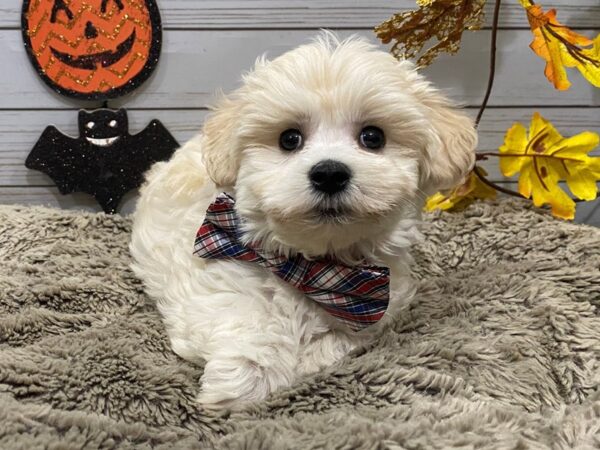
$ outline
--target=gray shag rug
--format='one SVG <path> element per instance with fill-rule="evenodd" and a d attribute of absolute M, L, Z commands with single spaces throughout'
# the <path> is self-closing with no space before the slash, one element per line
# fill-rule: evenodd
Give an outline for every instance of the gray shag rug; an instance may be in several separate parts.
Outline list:
<path fill-rule="evenodd" d="M 129 269 L 128 245 L 130 222 L 127 218 L 26 207 L 0 207 L 0 449 L 226 448 L 241 449 L 518 448 L 600 448 L 600 229 L 560 222 L 522 202 L 507 200 L 494 204 L 476 204 L 460 214 L 437 214 L 427 217 L 424 241 L 417 247 L 415 273 L 421 288 L 408 313 L 376 345 L 361 349 L 325 371 L 305 379 L 243 412 L 210 414 L 194 402 L 203 368 L 178 359 L 171 351 L 158 314 Z"/>

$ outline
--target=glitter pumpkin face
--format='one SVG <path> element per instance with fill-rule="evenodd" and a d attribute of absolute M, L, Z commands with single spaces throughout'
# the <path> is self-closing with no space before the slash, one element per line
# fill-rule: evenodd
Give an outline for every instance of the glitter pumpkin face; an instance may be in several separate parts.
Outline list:
<path fill-rule="evenodd" d="M 26 49 L 35 68 L 47 84 L 60 94 L 82 99 L 101 100 L 118 97 L 135 89 L 149 77 L 158 62 L 161 45 L 161 21 L 158 8 L 154 0 L 25 0 L 23 5 L 22 28 Z"/>

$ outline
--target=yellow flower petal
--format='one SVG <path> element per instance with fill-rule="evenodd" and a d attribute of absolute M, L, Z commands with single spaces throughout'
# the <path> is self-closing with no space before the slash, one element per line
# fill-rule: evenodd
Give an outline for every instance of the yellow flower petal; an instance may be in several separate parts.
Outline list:
<path fill-rule="evenodd" d="M 533 31 L 534 39 L 529 47 L 539 56 L 546 60 L 546 64 L 544 73 L 548 80 L 553 83 L 554 87 L 558 90 L 566 90 L 572 85 L 568 79 L 567 74 L 562 56 L 562 48 L 560 44 L 548 34 L 549 33 L 542 28 Z"/>
<path fill-rule="evenodd" d="M 530 174 L 531 170 L 531 166 L 527 164 L 522 170 L 519 178 L 518 185 L 518 192 L 526 198 L 531 198 L 532 190 L 532 175 Z"/>
<path fill-rule="evenodd" d="M 452 198 L 444 195 L 439 192 L 428 198 L 425 206 L 425 210 L 430 212 L 438 209 L 443 210 L 447 210 L 453 207 L 455 203 Z"/>
<path fill-rule="evenodd" d="M 527 145 L 527 131 L 523 125 L 519 123 L 515 123 L 507 132 L 505 136 L 505 142 L 499 149 L 500 154 L 523 154 Z M 500 161 L 500 168 L 504 176 L 511 176 L 520 171 L 522 166 L 526 162 L 524 157 L 502 157 Z"/>
<path fill-rule="evenodd" d="M 530 123 L 529 136 L 529 141 L 525 153 L 541 153 L 546 151 L 550 147 L 555 145 L 563 140 L 564 138 L 548 120 L 541 116 L 539 112 L 535 112 Z"/>
<path fill-rule="evenodd" d="M 600 158 L 588 155 L 600 142 L 598 134 L 591 132 L 584 132 L 569 138 L 564 138 L 551 123 L 542 117 L 539 113 L 535 113 L 532 118 L 526 144 L 523 149 L 521 138 L 524 132 L 522 127 L 513 126 L 506 135 L 505 143 L 500 149 L 501 154 L 508 154 L 507 148 L 522 148 L 521 152 L 513 151 L 509 154 L 521 153 L 522 157 L 502 157 L 501 168 L 504 174 L 519 172 L 519 191 L 525 198 L 531 198 L 536 206 L 551 205 L 553 215 L 567 219 L 573 219 L 575 212 L 575 203 L 571 198 L 559 185 L 559 181 L 566 181 L 571 193 L 578 198 L 588 201 L 596 198 L 598 191 L 597 182 L 600 178 Z M 519 146 L 512 144 L 513 140 L 519 142 Z M 514 159 L 520 159 L 520 164 L 515 163 Z M 502 162 L 507 158 L 509 162 Z"/>
<path fill-rule="evenodd" d="M 554 192 L 554 200 L 551 204 L 551 211 L 554 216 L 567 220 L 573 220 L 575 217 L 576 205 L 574 201 L 565 193 L 561 190 L 559 188 L 555 194 Z"/>
<path fill-rule="evenodd" d="M 561 24 L 556 18 L 556 10 L 552 9 L 545 13 L 539 4 L 532 5 L 531 2 L 520 0 L 521 5 L 526 9 L 528 19 L 534 38 L 530 45 L 531 49 L 546 62 L 544 74 L 557 90 L 567 90 L 571 84 L 568 79 L 565 67 L 576 67 L 589 82 L 595 86 L 600 87 L 600 34 L 594 41 L 587 37 L 576 32 Z"/>
<path fill-rule="evenodd" d="M 572 220 L 575 214 L 575 202 L 555 183 L 551 183 L 549 179 L 542 181 L 538 176 L 531 176 L 530 178 L 532 189 L 531 188 L 533 202 L 535 206 L 540 207 L 546 204 L 550 205 L 552 210 L 552 214 L 558 217 L 565 219 Z"/>
<path fill-rule="evenodd" d="M 548 22 L 549 27 L 554 33 L 558 35 L 566 41 L 574 45 L 583 46 L 589 46 L 593 43 L 592 39 L 580 34 L 561 24 L 556 18 L 557 14 L 555 9 L 550 9 L 546 15 Z"/>
<path fill-rule="evenodd" d="M 588 160 L 587 153 L 589 152 L 599 145 L 600 141 L 600 136 L 596 133 L 587 131 L 563 140 L 560 143 L 556 144 L 549 149 L 549 154 L 556 156 L 578 160 L 584 162 Z"/>
<path fill-rule="evenodd" d="M 600 35 L 598 35 L 593 42 L 593 46 L 591 49 L 581 50 L 581 58 L 588 62 L 584 64 L 576 64 L 575 66 L 586 79 L 590 83 L 596 87 L 600 87 Z"/>
<path fill-rule="evenodd" d="M 566 181 L 569 188 L 573 195 L 582 200 L 591 201 L 596 199 L 598 190 L 596 181 L 597 177 L 590 169 L 586 169 L 579 171 L 573 176 L 567 177 Z"/>
<path fill-rule="evenodd" d="M 600 157 L 594 157 L 589 164 L 588 168 L 592 174 L 597 178 L 595 179 L 600 179 Z"/>
<path fill-rule="evenodd" d="M 468 206 L 476 200 L 481 199 L 496 198 L 496 190 L 481 181 L 477 175 L 472 171 L 464 183 L 455 188 L 449 194 L 437 193 L 427 199 L 425 207 L 425 211 L 432 211 L 437 209 L 450 211 L 461 210 Z M 484 175 L 488 175 L 483 168 L 478 167 L 479 171 Z"/>

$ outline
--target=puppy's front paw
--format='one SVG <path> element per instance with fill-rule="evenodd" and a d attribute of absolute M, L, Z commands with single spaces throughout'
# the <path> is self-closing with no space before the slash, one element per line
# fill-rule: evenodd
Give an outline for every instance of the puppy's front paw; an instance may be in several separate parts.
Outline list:
<path fill-rule="evenodd" d="M 300 356 L 297 368 L 298 373 L 305 375 L 315 373 L 333 364 L 341 359 L 356 347 L 356 343 L 348 335 L 332 331 L 313 339 L 303 350 Z"/>
<path fill-rule="evenodd" d="M 196 400 L 206 408 L 216 410 L 228 408 L 233 409 L 241 409 L 247 403 L 263 400 L 268 394 L 279 387 L 291 384 L 290 375 L 274 366 L 268 368 L 262 367 L 255 362 L 243 357 L 215 359 L 208 361 L 201 379 L 201 391 Z"/>

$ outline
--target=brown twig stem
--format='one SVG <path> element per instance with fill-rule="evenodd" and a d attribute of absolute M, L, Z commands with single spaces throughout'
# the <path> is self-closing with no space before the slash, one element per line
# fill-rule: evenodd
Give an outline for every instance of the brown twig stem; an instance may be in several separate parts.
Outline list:
<path fill-rule="evenodd" d="M 482 103 L 475 121 L 475 126 L 478 127 L 490 97 L 494 82 L 496 66 L 497 36 L 501 0 L 496 0 L 494 10 L 490 51 L 490 64 L 488 82 L 486 92 Z M 488 180 L 480 170 L 478 166 L 474 166 L 473 171 L 482 182 L 495 190 L 515 197 L 526 198 L 519 193 L 498 185 Z M 492 156 L 490 152 L 477 153 L 478 159 L 482 159 L 486 156 Z"/>
<path fill-rule="evenodd" d="M 484 159 L 488 156 L 501 157 L 514 157 L 537 158 L 546 158 L 559 160 L 563 161 L 582 162 L 574 158 L 561 157 L 550 154 L 528 154 L 508 153 L 486 152 L 477 152 L 476 156 L 478 160 Z"/>
<path fill-rule="evenodd" d="M 526 198 L 518 192 L 505 188 L 494 183 L 488 180 L 483 174 L 480 170 L 478 166 L 475 166 L 473 171 L 480 180 L 482 182 L 492 188 L 500 192 L 513 196 L 521 198 Z"/>
<path fill-rule="evenodd" d="M 495 5 L 493 18 L 492 31 L 490 55 L 490 66 L 488 82 L 486 92 L 481 106 L 475 121 L 475 125 L 477 128 L 479 124 L 487 105 L 493 87 L 496 67 L 496 47 L 498 27 L 500 7 L 501 5 L 501 0 L 496 0 Z"/>
<path fill-rule="evenodd" d="M 479 178 L 481 182 L 494 189 L 505 194 L 525 199 L 528 198 L 517 192 L 507 188 L 505 188 L 487 179 L 480 170 L 478 166 L 473 167 L 473 171 L 478 178 Z M 586 200 L 579 199 L 577 198 L 572 200 L 576 203 L 584 202 Z"/>

